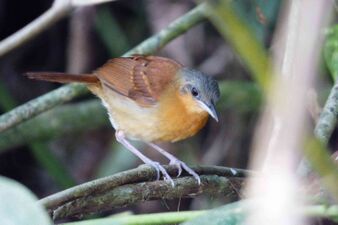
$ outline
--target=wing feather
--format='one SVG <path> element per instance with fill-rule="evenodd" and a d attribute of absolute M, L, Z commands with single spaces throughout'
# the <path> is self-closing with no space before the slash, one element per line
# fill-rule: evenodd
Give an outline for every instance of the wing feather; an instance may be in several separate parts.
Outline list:
<path fill-rule="evenodd" d="M 156 103 L 168 84 L 173 80 L 176 75 L 178 70 L 182 67 L 182 65 L 173 60 L 166 58 L 155 56 L 141 56 L 137 56 L 111 59 L 107 63 L 97 70 L 94 73 L 104 85 L 117 92 L 132 99 L 141 105 L 148 106 L 154 105 Z"/>

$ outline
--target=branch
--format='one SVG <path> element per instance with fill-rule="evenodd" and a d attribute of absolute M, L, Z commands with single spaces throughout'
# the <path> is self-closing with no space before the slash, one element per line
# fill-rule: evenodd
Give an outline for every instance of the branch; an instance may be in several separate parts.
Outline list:
<path fill-rule="evenodd" d="M 323 182 L 334 197 L 338 200 L 338 193 L 337 189 L 338 181 L 338 171 L 336 165 L 330 157 L 329 153 L 325 147 L 328 143 L 337 123 L 338 109 L 338 80 L 337 82 L 338 70 L 337 56 L 338 50 L 337 46 L 338 40 L 338 27 L 334 25 L 327 34 L 327 39 L 324 45 L 324 52 L 325 60 L 335 83 L 331 90 L 315 127 L 314 134 L 321 144 L 315 140 L 311 140 L 307 145 L 304 152 L 306 157 L 307 158 L 302 160 L 298 169 L 298 172 L 304 176 L 310 176 L 314 168 L 323 178 Z"/>
<path fill-rule="evenodd" d="M 41 114 L 30 120 L 22 123 L 18 126 L 4 132 L 0 133 L 0 153 L 10 148 L 29 143 L 33 143 L 37 141 L 44 141 L 63 136 L 67 134 L 86 131 L 89 129 L 95 129 L 109 124 L 106 114 L 106 110 L 102 106 L 99 100 L 92 100 L 84 102 L 62 106 Z M 97 115 L 94 118 L 93 115 Z"/>
<path fill-rule="evenodd" d="M 88 92 L 84 85 L 80 84 L 68 84 L 24 104 L 6 113 L 0 117 L 0 132 L 4 131 L 47 110 L 52 108 L 59 104 L 63 103 Z M 205 4 L 201 4 L 186 14 L 174 21 L 166 28 L 143 42 L 125 54 L 124 56 L 135 54 L 151 54 L 172 40 L 200 22 L 205 18 L 203 12 L 205 9 Z"/>
<path fill-rule="evenodd" d="M 242 185 L 243 178 L 234 178 L 230 180 L 228 178 L 215 175 L 201 175 L 201 185 L 197 184 L 195 179 L 191 177 L 184 177 L 175 179 L 175 187 L 173 187 L 167 182 L 162 180 L 149 182 L 145 182 L 120 186 L 108 191 L 104 193 L 95 194 L 80 198 L 65 204 L 57 208 L 53 213 L 53 220 L 71 218 L 76 216 L 80 216 L 94 214 L 118 207 L 125 207 L 140 202 L 152 200 L 165 199 L 192 198 L 204 194 L 214 197 L 222 196 L 223 197 L 233 198 L 237 196 L 238 191 Z"/>
<path fill-rule="evenodd" d="M 74 84 L 68 84 L 41 96 L 22 105 L 17 107 L 14 109 L 4 114 L 0 118 L 0 132 L 7 130 L 7 129 L 27 120 L 37 115 L 54 107 L 55 106 L 79 96 L 86 94 L 88 92 L 84 85 L 80 84 Z"/>
<path fill-rule="evenodd" d="M 151 181 L 156 179 L 156 171 L 152 168 L 148 166 L 143 165 L 138 168 L 126 171 L 107 177 L 88 182 L 74 187 L 60 192 L 52 195 L 40 200 L 39 202 L 44 205 L 47 209 L 52 211 L 56 209 L 61 206 L 78 199 L 90 196 L 94 196 L 98 194 L 102 194 L 119 186 L 138 183 L 147 181 Z M 212 166 L 200 166 L 192 168 L 199 174 L 202 175 L 213 175 L 229 177 L 234 177 L 238 178 L 245 177 L 249 172 L 239 169 L 228 168 L 224 167 Z M 177 168 L 173 166 L 167 166 L 166 168 L 168 172 L 171 176 L 177 176 Z M 187 174 L 183 173 L 179 179 L 183 179 Z M 160 180 L 155 182 L 161 182 Z M 145 193 L 144 191 L 139 193 Z M 166 182 L 162 183 L 165 184 Z"/>
<path fill-rule="evenodd" d="M 83 6 L 98 4 L 106 2 L 113 1 L 114 0 L 55 0 L 51 8 L 49 9 L 39 17 L 29 24 L 23 28 L 7 38 L 0 42 L 0 57 L 17 48 L 24 44 L 35 37 L 67 15 L 71 12 L 73 8 Z"/>
<path fill-rule="evenodd" d="M 46 29 L 58 21 L 70 12 L 72 8 L 72 6 L 69 0 L 56 0 L 50 9 L 43 14 L 35 20 L 23 28 L 7 38 L 0 42 L 0 57 L 20 46 L 32 39 Z"/>
<path fill-rule="evenodd" d="M 333 87 L 330 92 L 330 94 L 323 108 L 318 121 L 317 123 L 314 131 L 315 135 L 322 143 L 327 144 L 335 127 L 336 127 L 337 122 L 338 110 L 338 81 Z"/>

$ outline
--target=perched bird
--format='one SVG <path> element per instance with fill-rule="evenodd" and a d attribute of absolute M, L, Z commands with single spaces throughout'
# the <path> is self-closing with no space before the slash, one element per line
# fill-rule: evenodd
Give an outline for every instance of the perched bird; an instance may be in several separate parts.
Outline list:
<path fill-rule="evenodd" d="M 218 122 L 215 105 L 220 95 L 218 84 L 214 79 L 198 71 L 185 67 L 173 60 L 164 57 L 135 55 L 131 57 L 114 58 L 90 74 L 74 74 L 47 72 L 27 73 L 28 78 L 63 83 L 76 82 L 85 83 L 90 90 L 102 100 L 103 105 L 107 108 L 111 124 L 115 129 L 116 140 L 146 163 L 155 168 L 159 177 L 160 173 L 174 185 L 173 181 L 163 166 L 147 157 L 131 144 L 128 140 L 138 140 L 146 143 L 170 160 L 170 164 L 176 165 L 180 174 L 183 168 L 200 183 L 200 177 L 183 162 L 154 143 L 161 142 L 175 142 L 193 136 L 206 124 L 209 114 Z"/>

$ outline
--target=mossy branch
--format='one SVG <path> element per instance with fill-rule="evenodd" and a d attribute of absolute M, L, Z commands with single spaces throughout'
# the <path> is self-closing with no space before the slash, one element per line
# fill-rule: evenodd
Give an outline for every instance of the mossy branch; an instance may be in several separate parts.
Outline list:
<path fill-rule="evenodd" d="M 315 135 L 322 143 L 327 144 L 335 127 L 336 127 L 338 114 L 338 81 L 332 88 L 322 111 L 318 120 L 314 131 Z"/>
<path fill-rule="evenodd" d="M 241 178 L 232 178 L 231 180 L 225 177 L 214 175 L 201 175 L 201 185 L 197 184 L 195 179 L 191 177 L 176 178 L 174 188 L 167 182 L 162 180 L 149 182 L 145 182 L 133 184 L 129 184 L 117 187 L 104 193 L 94 194 L 74 200 L 63 205 L 54 210 L 53 215 L 54 220 L 69 218 L 86 215 L 94 214 L 114 208 L 126 207 L 137 203 L 152 200 L 166 200 L 184 198 L 193 198 L 203 194 L 214 197 L 226 197 L 232 199 L 236 199 L 238 191 L 242 185 L 243 179 Z"/>
<path fill-rule="evenodd" d="M 66 212 L 69 217 L 73 206 L 75 215 L 76 214 L 90 208 L 90 212 L 100 211 L 107 207 L 111 207 L 110 202 L 116 206 L 121 206 L 152 198 L 143 196 L 145 188 L 152 190 L 150 196 L 160 198 L 172 196 L 186 196 L 200 193 L 209 193 L 212 187 L 213 193 L 218 188 L 225 188 L 229 189 L 226 184 L 223 184 L 224 178 L 242 178 L 248 175 L 249 172 L 244 170 L 214 166 L 200 166 L 192 168 L 200 175 L 205 175 L 203 185 L 199 186 L 194 179 L 190 179 L 184 172 L 180 178 L 175 179 L 176 188 L 172 188 L 170 184 L 165 181 L 158 180 L 153 183 L 149 182 L 156 180 L 156 172 L 153 168 L 143 165 L 138 168 L 126 171 L 107 177 L 88 182 L 49 196 L 38 201 L 43 205 L 55 216 L 57 212 L 57 218 L 61 218 Z M 173 177 L 177 175 L 177 168 L 174 166 L 166 166 L 168 173 Z M 123 194 L 127 190 L 136 190 L 133 195 L 127 195 Z M 113 196 L 121 196 L 125 197 L 112 200 Z M 224 194 L 229 193 L 233 192 L 224 192 Z M 125 186 L 127 185 L 135 185 L 133 186 Z M 105 204 L 97 204 L 101 203 L 105 202 Z M 226 186 L 221 186 L 221 183 Z M 79 207 L 83 208 L 80 211 Z M 217 187 L 215 190 L 215 184 Z"/>

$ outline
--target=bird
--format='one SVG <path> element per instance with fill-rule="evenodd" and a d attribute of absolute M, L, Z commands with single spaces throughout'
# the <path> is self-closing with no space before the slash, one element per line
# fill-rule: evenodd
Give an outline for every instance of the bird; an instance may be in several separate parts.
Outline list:
<path fill-rule="evenodd" d="M 216 80 L 200 71 L 189 68 L 170 58 L 148 55 L 135 55 L 128 57 L 112 58 L 102 66 L 88 74 L 74 74 L 54 72 L 32 72 L 26 73 L 27 78 L 45 81 L 64 83 L 70 83 L 75 82 L 84 83 L 90 91 L 101 99 L 103 106 L 107 109 L 110 121 L 115 131 L 115 136 L 117 141 L 147 164 L 156 170 L 158 179 L 160 178 L 160 174 L 174 186 L 174 181 L 162 165 L 152 160 L 131 144 L 131 140 L 141 141 L 160 153 L 169 160 L 169 164 L 177 166 L 179 177 L 183 169 L 195 178 L 197 182 L 201 183 L 199 175 L 182 161 L 159 146 L 159 142 L 176 142 L 191 137 L 204 127 L 208 119 L 209 115 L 218 122 L 218 117 L 215 106 L 220 97 L 220 90 Z"/>

